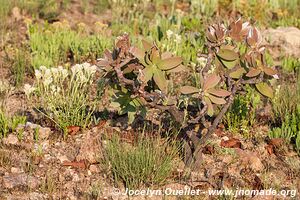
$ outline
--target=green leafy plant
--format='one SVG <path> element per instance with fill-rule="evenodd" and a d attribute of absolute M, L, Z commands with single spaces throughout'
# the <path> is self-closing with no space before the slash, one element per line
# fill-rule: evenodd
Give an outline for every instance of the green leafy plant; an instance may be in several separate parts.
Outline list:
<path fill-rule="evenodd" d="M 269 131 L 269 137 L 272 138 L 282 138 L 284 139 L 286 143 L 291 143 L 294 139 L 294 145 L 297 152 L 300 153 L 300 145 L 299 141 L 300 135 L 300 125 L 299 123 L 300 117 L 299 113 L 295 113 L 291 114 L 287 114 L 285 118 L 285 121 L 283 121 L 281 127 L 277 127 L 273 128 Z"/>
<path fill-rule="evenodd" d="M 0 110 L 0 138 L 6 137 L 9 132 L 14 132 L 19 124 L 25 124 L 26 122 L 26 118 L 25 116 L 21 116 L 17 115 L 11 117 L 7 116 L 3 110 L 1 108 Z"/>
<path fill-rule="evenodd" d="M 118 91 L 114 94 L 114 98 L 111 103 L 110 106 L 114 107 L 118 112 L 119 115 L 122 115 L 127 113 L 128 117 L 128 122 L 130 125 L 134 121 L 136 114 L 140 113 L 143 116 L 145 116 L 146 112 L 145 108 L 143 104 L 143 103 L 139 97 L 134 97 L 132 98 L 129 92 L 124 88 L 121 89 L 123 90 Z"/>
<path fill-rule="evenodd" d="M 300 129 L 300 107 L 298 102 L 300 101 L 300 80 L 298 75 L 296 83 L 288 81 L 282 84 L 277 88 L 275 97 L 272 101 L 272 105 L 274 116 L 273 115 L 275 127 L 270 130 L 269 136 L 272 138 L 284 138 L 287 143 L 294 141 L 295 148 L 299 153 L 300 145 L 299 147 Z"/>
<path fill-rule="evenodd" d="M 45 116 L 50 119 L 61 129 L 65 131 L 68 126 L 78 126 L 85 128 L 91 124 L 92 120 L 92 115 L 96 104 L 96 100 L 92 98 L 92 94 L 90 88 L 93 82 L 93 78 L 96 72 L 96 66 L 92 66 L 87 63 L 82 64 L 77 64 L 71 67 L 71 71 L 60 67 L 49 69 L 43 66 L 38 70 L 35 70 L 35 83 L 33 86 L 26 84 L 24 88 L 25 93 L 28 98 L 32 99 L 34 97 L 33 93 L 37 98 L 37 102 L 34 103 L 34 107 L 38 110 Z"/>
<path fill-rule="evenodd" d="M 291 57 L 284 57 L 282 61 L 282 65 L 283 69 L 287 71 L 288 72 L 295 72 L 299 71 L 300 67 L 300 59 L 298 59 Z"/>
<path fill-rule="evenodd" d="M 175 141 L 171 141 L 160 137 L 148 137 L 143 134 L 139 135 L 131 144 L 124 142 L 118 135 L 114 134 L 111 139 L 108 140 L 104 150 L 104 156 L 103 163 L 106 168 L 111 171 L 113 177 L 116 182 L 123 182 L 127 188 L 136 189 L 143 187 L 149 187 L 166 183 L 168 179 L 171 175 L 175 165 L 179 150 Z"/>
<path fill-rule="evenodd" d="M 0 110 L 0 136 L 1 138 L 6 137 L 6 136 L 9 131 L 9 120 L 8 118 L 2 110 Z"/>
<path fill-rule="evenodd" d="M 172 54 L 168 53 L 161 53 L 156 45 L 151 44 L 144 40 L 142 41 L 143 45 L 143 49 L 139 49 L 135 47 L 131 49 L 131 53 L 138 58 L 139 62 L 145 67 L 142 71 L 143 76 L 140 77 L 142 82 L 147 83 L 153 79 L 155 83 L 161 91 L 166 93 L 167 89 L 167 82 L 165 73 L 171 72 L 175 72 L 180 70 L 182 69 L 178 69 L 182 61 L 183 60 L 179 57 L 173 57 Z"/>
<path fill-rule="evenodd" d="M 249 136 L 250 128 L 255 124 L 256 120 L 256 112 L 255 112 L 257 107 L 260 102 L 260 96 L 252 89 L 254 88 L 247 87 L 247 93 L 244 95 L 240 94 L 235 98 L 233 103 L 228 111 L 225 115 L 223 122 L 230 132 L 237 133 L 242 133 L 244 137 L 245 136 Z"/>

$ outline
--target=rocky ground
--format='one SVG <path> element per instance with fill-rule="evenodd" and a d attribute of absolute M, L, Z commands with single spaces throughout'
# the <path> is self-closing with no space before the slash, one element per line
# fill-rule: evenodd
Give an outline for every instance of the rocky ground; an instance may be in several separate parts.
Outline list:
<path fill-rule="evenodd" d="M 0 182 L 2 186 L 0 189 L 1 199 L 124 199 L 128 197 L 113 195 L 113 183 L 101 168 L 101 150 L 105 144 L 105 140 L 101 139 L 101 135 L 116 132 L 121 129 L 109 127 L 108 121 L 105 125 L 95 127 L 89 130 L 79 132 L 65 140 L 49 128 L 27 122 L 24 127 L 18 126 L 25 129 L 21 135 L 13 134 L 2 140 L 0 152 Z M 175 171 L 173 180 L 163 187 L 180 188 L 189 187 L 204 190 L 222 188 L 243 188 L 262 189 L 275 188 L 279 190 L 284 189 L 295 189 L 300 190 L 300 160 L 297 154 L 281 141 L 265 141 L 267 127 L 260 126 L 255 129 L 255 136 L 246 140 L 236 135 L 234 136 L 219 128 L 210 143 L 203 152 L 201 167 L 188 174 L 182 162 Z M 141 199 L 140 195 L 134 199 Z M 163 197 L 154 197 L 158 200 Z"/>

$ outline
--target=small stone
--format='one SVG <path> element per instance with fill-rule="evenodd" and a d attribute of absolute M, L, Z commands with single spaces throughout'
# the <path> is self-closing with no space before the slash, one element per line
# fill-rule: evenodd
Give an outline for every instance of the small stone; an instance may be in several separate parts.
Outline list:
<path fill-rule="evenodd" d="M 32 129 L 32 130 L 42 127 L 40 125 L 29 122 L 28 121 L 25 125 L 25 128 L 28 129 Z"/>
<path fill-rule="evenodd" d="M 100 153 L 99 149 L 101 148 L 101 143 L 100 138 L 94 135 L 90 135 L 92 134 L 89 132 L 87 133 L 86 133 L 81 145 L 79 152 L 79 153 L 76 158 L 77 161 L 83 160 L 87 160 L 90 164 L 96 163 L 98 162 L 100 157 Z"/>
<path fill-rule="evenodd" d="M 38 179 L 32 176 L 27 175 L 23 173 L 21 174 L 17 174 L 5 175 L 3 178 L 3 187 L 9 189 L 11 189 L 17 187 L 22 187 L 26 186 L 30 188 L 30 189 L 34 189 L 38 187 L 40 183 Z"/>
<path fill-rule="evenodd" d="M 89 169 L 91 173 L 98 173 L 100 171 L 97 165 L 90 165 L 90 168 Z"/>
<path fill-rule="evenodd" d="M 62 155 L 57 158 L 61 161 L 60 162 L 62 163 L 66 161 L 66 162 L 70 162 L 70 161 L 66 155 Z"/>
<path fill-rule="evenodd" d="M 7 145 L 16 145 L 18 143 L 18 139 L 16 135 L 13 134 L 9 134 L 8 137 L 3 139 L 3 143 Z"/>
<path fill-rule="evenodd" d="M 227 136 L 223 136 L 221 139 L 221 140 L 228 141 L 229 139 L 229 137 Z"/>
<path fill-rule="evenodd" d="M 258 157 L 252 157 L 251 161 L 252 161 L 251 165 L 249 166 L 255 171 L 262 171 L 264 168 L 264 166 L 261 161 Z"/>
<path fill-rule="evenodd" d="M 22 169 L 14 167 L 11 168 L 11 173 L 23 173 L 24 171 Z"/>
<path fill-rule="evenodd" d="M 46 197 L 44 194 L 36 193 L 38 192 L 33 192 L 29 194 L 29 200 L 38 200 L 49 199 L 47 198 Z"/>
<path fill-rule="evenodd" d="M 248 165 L 253 171 L 257 171 L 258 172 L 263 170 L 264 168 L 264 166 L 261 161 L 257 154 L 248 150 L 235 149 L 241 160 L 243 165 L 247 166 Z"/>
<path fill-rule="evenodd" d="M 275 29 L 270 28 L 263 32 L 263 36 L 265 39 L 268 46 L 268 50 L 269 50 L 274 60 L 274 57 L 277 58 L 283 55 L 287 56 L 291 56 L 296 58 L 300 58 L 300 29 L 299 29 L 295 27 L 279 27 Z"/>
<path fill-rule="evenodd" d="M 79 178 L 78 174 L 75 173 L 73 176 L 73 177 L 72 181 L 77 182 L 81 179 Z"/>
<path fill-rule="evenodd" d="M 41 128 L 40 127 L 38 131 L 39 133 L 39 139 L 43 140 L 47 140 L 52 131 L 50 130 L 52 129 L 45 127 L 47 128 L 42 127 Z"/>
<path fill-rule="evenodd" d="M 53 157 L 49 154 L 44 154 L 44 160 L 47 162 L 51 160 L 52 158 Z"/>
<path fill-rule="evenodd" d="M 4 199 L 7 200 L 28 200 L 29 199 L 28 195 L 24 194 L 10 194 L 6 195 Z M 1 195 L 0 197 L 2 197 Z"/>
<path fill-rule="evenodd" d="M 40 184 L 39 180 L 36 178 L 32 176 L 28 176 L 27 179 L 27 183 L 29 188 L 33 189 L 37 188 Z"/>

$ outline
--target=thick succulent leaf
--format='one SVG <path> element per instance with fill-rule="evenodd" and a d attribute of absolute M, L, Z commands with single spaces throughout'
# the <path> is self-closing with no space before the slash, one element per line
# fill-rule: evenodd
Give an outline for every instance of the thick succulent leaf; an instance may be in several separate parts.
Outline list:
<path fill-rule="evenodd" d="M 159 88 L 162 92 L 166 92 L 167 88 L 167 81 L 165 77 L 164 72 L 158 69 L 155 69 L 153 74 L 153 78 L 155 82 Z"/>
<path fill-rule="evenodd" d="M 204 97 L 204 99 L 203 99 L 207 106 L 207 113 L 211 118 L 213 116 L 214 112 L 213 106 L 209 98 L 208 97 Z"/>
<path fill-rule="evenodd" d="M 153 63 L 159 63 L 161 61 L 160 57 L 160 53 L 158 49 L 156 48 L 152 48 L 151 50 L 150 59 L 151 59 Z"/>
<path fill-rule="evenodd" d="M 161 59 L 164 59 L 172 57 L 172 53 L 170 52 L 163 52 L 161 55 Z"/>
<path fill-rule="evenodd" d="M 221 59 L 222 57 L 222 60 L 231 61 L 237 60 L 239 57 L 238 53 L 237 53 L 233 50 L 225 48 L 222 49 L 221 48 L 217 54 Z"/>
<path fill-rule="evenodd" d="M 212 74 L 207 77 L 207 78 L 204 82 L 203 88 L 204 92 L 206 90 L 214 87 L 220 82 L 221 78 L 218 76 L 214 74 Z"/>
<path fill-rule="evenodd" d="M 276 75 L 277 73 L 277 71 L 269 67 L 264 67 L 263 70 L 267 75 L 272 76 Z"/>
<path fill-rule="evenodd" d="M 183 65 L 179 65 L 179 66 L 174 68 L 167 71 L 169 73 L 175 73 L 185 71 L 189 69 Z"/>
<path fill-rule="evenodd" d="M 97 65 L 101 67 L 105 67 L 111 64 L 110 63 L 108 60 L 104 59 L 100 59 L 97 63 Z"/>
<path fill-rule="evenodd" d="M 208 95 L 208 96 L 212 103 L 219 104 L 219 105 L 224 104 L 227 102 L 222 98 L 211 95 Z"/>
<path fill-rule="evenodd" d="M 180 57 L 172 57 L 164 59 L 157 64 L 159 69 L 164 70 L 169 70 L 174 68 L 178 66 L 182 63 L 182 58 Z"/>
<path fill-rule="evenodd" d="M 145 66 L 149 66 L 154 64 L 153 63 L 151 59 L 149 58 L 151 57 L 149 53 L 146 53 L 143 60 L 145 64 Z"/>
<path fill-rule="evenodd" d="M 209 26 L 207 29 L 206 34 L 207 39 L 211 42 L 215 42 L 217 39 L 215 28 L 213 26 Z"/>
<path fill-rule="evenodd" d="M 126 108 L 126 110 L 128 117 L 128 123 L 131 124 L 132 124 L 135 118 L 136 112 L 137 114 L 137 109 L 139 106 L 140 105 L 136 105 L 135 100 L 137 99 L 135 99 L 131 101 Z"/>
<path fill-rule="evenodd" d="M 227 69 L 231 69 L 235 67 L 238 62 L 238 60 L 233 61 L 229 61 L 221 60 L 220 61 L 224 67 L 229 68 Z"/>
<path fill-rule="evenodd" d="M 153 75 L 153 68 L 151 67 L 147 67 L 143 69 L 144 79 L 144 80 L 146 83 L 150 80 L 152 79 Z"/>
<path fill-rule="evenodd" d="M 249 27 L 250 23 L 248 22 L 244 22 L 242 25 L 242 29 L 240 33 L 244 38 L 245 35 L 246 37 L 250 29 L 250 25 Z"/>
<path fill-rule="evenodd" d="M 129 103 L 135 107 L 138 107 L 143 105 L 140 99 L 138 98 L 136 98 L 134 99 Z"/>
<path fill-rule="evenodd" d="M 197 88 L 192 86 L 184 86 L 180 88 L 181 93 L 184 94 L 192 94 L 197 93 L 201 90 Z"/>
<path fill-rule="evenodd" d="M 135 66 L 134 65 L 130 65 L 123 70 L 123 74 L 127 74 L 132 72 L 135 68 Z"/>
<path fill-rule="evenodd" d="M 224 39 L 225 34 L 226 30 L 226 26 L 225 28 L 224 24 L 216 24 L 212 26 L 215 28 L 216 32 L 217 33 L 215 33 L 218 40 L 220 40 Z"/>
<path fill-rule="evenodd" d="M 256 87 L 259 92 L 264 95 L 270 98 L 273 98 L 274 94 L 273 96 L 273 89 L 266 83 L 259 83 L 255 85 L 257 86 Z"/>
<path fill-rule="evenodd" d="M 109 66 L 107 66 L 103 69 L 107 72 L 109 72 L 113 70 L 113 67 Z"/>
<path fill-rule="evenodd" d="M 105 49 L 103 53 L 104 54 L 104 58 L 109 61 L 112 61 L 112 53 L 107 49 Z"/>
<path fill-rule="evenodd" d="M 129 112 L 127 113 L 128 117 L 128 124 L 132 124 L 133 123 L 135 118 L 136 112 Z"/>
<path fill-rule="evenodd" d="M 230 95 L 231 93 L 223 89 L 216 89 L 212 88 L 207 91 L 207 92 L 213 95 L 220 97 L 225 97 Z"/>
<path fill-rule="evenodd" d="M 217 57 L 214 61 L 215 63 L 215 65 L 217 68 L 222 67 L 224 66 L 225 68 L 224 64 L 222 64 L 221 60 L 222 59 Z"/>
<path fill-rule="evenodd" d="M 129 102 L 126 106 L 121 109 L 118 114 L 121 115 L 125 114 L 129 112 L 136 112 L 136 107 L 133 103 L 132 105 L 132 102 Z"/>
<path fill-rule="evenodd" d="M 242 21 L 240 17 L 239 20 L 238 18 L 235 22 L 231 22 L 229 28 L 230 26 L 230 32 L 232 32 L 236 34 L 239 34 L 240 30 L 241 32 L 242 26 Z"/>
<path fill-rule="evenodd" d="M 251 27 L 249 30 L 246 40 L 247 44 L 251 47 L 258 46 L 256 45 L 260 44 L 262 39 L 261 40 L 261 35 L 259 31 L 258 31 L 256 27 Z"/>
<path fill-rule="evenodd" d="M 132 47 L 130 51 L 130 53 L 134 55 L 136 57 L 137 57 L 139 61 L 142 61 L 143 60 L 145 55 L 145 51 L 142 50 L 136 47 Z"/>
<path fill-rule="evenodd" d="M 242 21 L 240 17 L 239 19 L 234 22 L 231 23 L 229 27 L 230 31 L 229 34 L 230 32 L 230 37 L 231 37 L 236 40 L 240 41 L 241 40 L 241 36 L 242 36 L 240 33 L 242 29 Z"/>
<path fill-rule="evenodd" d="M 237 79 L 241 77 L 245 72 L 246 74 L 246 70 L 243 68 L 241 67 L 239 68 L 233 72 L 232 72 L 228 75 L 232 78 Z"/>
<path fill-rule="evenodd" d="M 109 106 L 117 110 L 120 110 L 121 108 L 121 104 L 118 102 L 115 101 L 111 102 Z"/>
<path fill-rule="evenodd" d="M 163 105 L 168 105 L 169 106 L 174 105 L 178 104 L 177 103 L 176 99 L 166 98 L 165 100 L 164 98 Z"/>
<path fill-rule="evenodd" d="M 145 51 L 149 51 L 152 47 L 153 45 L 149 42 L 143 39 L 142 40 L 142 44 Z"/>
<path fill-rule="evenodd" d="M 245 75 L 248 77 L 254 77 L 258 76 L 261 72 L 261 70 L 256 68 L 250 68 L 249 72 Z"/>

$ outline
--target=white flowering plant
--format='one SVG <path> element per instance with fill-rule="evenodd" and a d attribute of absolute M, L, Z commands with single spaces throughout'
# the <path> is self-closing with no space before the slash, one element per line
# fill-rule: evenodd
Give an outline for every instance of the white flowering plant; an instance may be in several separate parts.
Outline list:
<path fill-rule="evenodd" d="M 37 96 L 37 102 L 34 103 L 34 107 L 44 115 L 55 123 L 58 127 L 65 132 L 68 126 L 78 126 L 85 128 L 92 122 L 92 115 L 95 109 L 96 100 L 92 98 L 91 90 L 90 89 L 93 83 L 93 78 L 97 70 L 97 66 L 93 66 L 87 63 L 73 65 L 70 70 L 64 68 L 60 66 L 59 67 L 47 68 L 43 66 L 36 70 L 35 71 L 35 84 L 32 86 L 25 83 L 24 91 L 28 99 L 32 99 Z"/>

